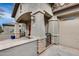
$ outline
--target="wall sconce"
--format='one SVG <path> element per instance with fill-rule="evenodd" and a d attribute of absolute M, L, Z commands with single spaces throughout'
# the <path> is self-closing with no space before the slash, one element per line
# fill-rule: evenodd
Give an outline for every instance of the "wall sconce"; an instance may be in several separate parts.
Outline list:
<path fill-rule="evenodd" d="M 35 16 L 31 16 L 31 19 L 34 24 L 35 22 Z"/>

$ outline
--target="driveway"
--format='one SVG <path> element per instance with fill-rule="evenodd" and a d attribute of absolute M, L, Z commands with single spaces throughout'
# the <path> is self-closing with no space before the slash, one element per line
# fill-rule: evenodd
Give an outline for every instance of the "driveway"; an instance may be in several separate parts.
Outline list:
<path fill-rule="evenodd" d="M 66 47 L 59 45 L 52 45 L 48 47 L 48 49 L 41 54 L 39 55 L 42 56 L 79 56 L 79 50 L 78 50 L 71 48 Z"/>

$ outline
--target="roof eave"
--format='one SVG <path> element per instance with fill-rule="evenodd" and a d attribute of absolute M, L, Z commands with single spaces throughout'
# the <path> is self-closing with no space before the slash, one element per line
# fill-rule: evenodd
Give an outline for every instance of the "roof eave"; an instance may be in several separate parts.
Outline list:
<path fill-rule="evenodd" d="M 79 4 L 79 3 L 74 3 L 76 4 L 70 4 L 66 6 L 61 7 L 54 10 L 53 9 L 53 13 L 66 9 Z"/>
<path fill-rule="evenodd" d="M 20 3 L 15 3 L 12 14 L 13 19 L 14 18 L 18 9 Z"/>

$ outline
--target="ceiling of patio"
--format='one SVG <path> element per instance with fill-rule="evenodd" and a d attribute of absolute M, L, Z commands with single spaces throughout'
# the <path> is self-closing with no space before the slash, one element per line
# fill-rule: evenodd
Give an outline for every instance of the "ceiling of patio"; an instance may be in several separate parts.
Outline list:
<path fill-rule="evenodd" d="M 31 17 L 31 12 L 29 12 L 22 14 L 17 20 L 17 22 L 22 23 L 28 23 L 26 22 L 30 21 Z"/>

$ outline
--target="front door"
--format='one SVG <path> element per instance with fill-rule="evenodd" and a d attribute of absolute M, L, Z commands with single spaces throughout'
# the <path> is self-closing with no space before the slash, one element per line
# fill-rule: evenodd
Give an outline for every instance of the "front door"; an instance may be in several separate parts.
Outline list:
<path fill-rule="evenodd" d="M 46 39 L 46 47 L 50 45 L 51 43 L 51 34 L 50 33 L 46 33 L 47 38 Z"/>

